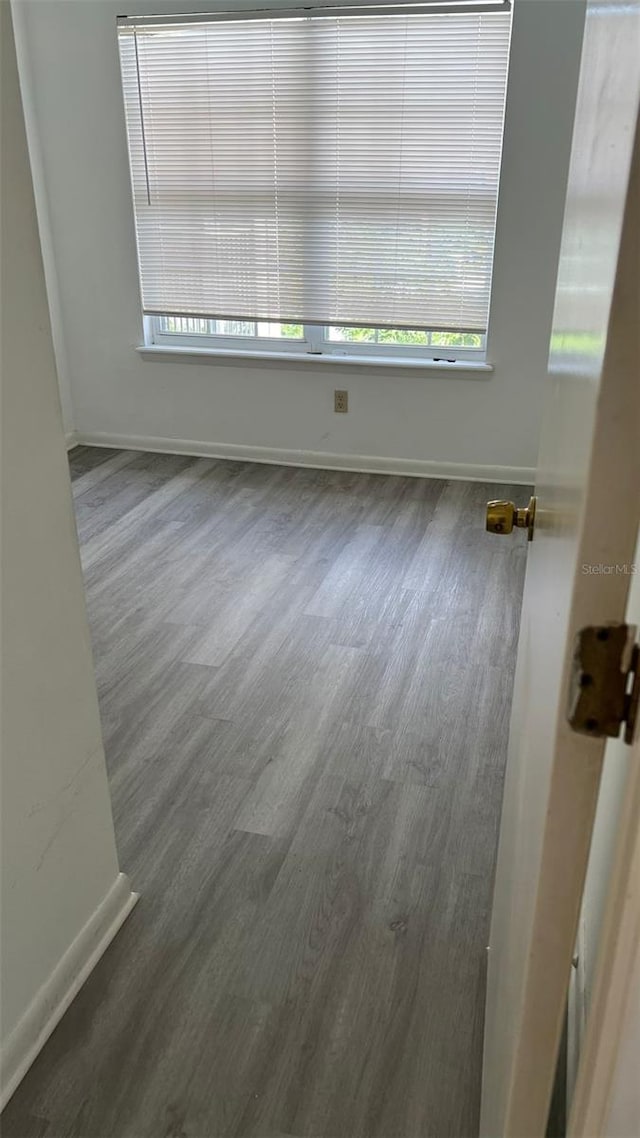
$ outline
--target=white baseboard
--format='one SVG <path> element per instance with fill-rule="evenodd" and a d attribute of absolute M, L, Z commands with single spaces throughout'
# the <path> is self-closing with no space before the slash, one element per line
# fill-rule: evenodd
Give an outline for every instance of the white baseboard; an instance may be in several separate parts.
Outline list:
<path fill-rule="evenodd" d="M 77 432 L 74 430 L 66 433 L 65 438 L 66 449 L 69 450 L 76 446 L 78 443 Z"/>
<path fill-rule="evenodd" d="M 148 436 L 124 435 L 78 431 L 76 435 L 76 444 L 131 450 L 220 458 L 248 462 L 370 473 L 393 474 L 418 477 L 530 485 L 535 481 L 535 468 L 523 467 L 454 463 L 390 457 L 360 455 L 304 450 L 296 450 L 224 443 L 204 442 Z"/>
<path fill-rule="evenodd" d="M 4 1107 L 58 1023 L 138 900 L 138 894 L 132 892 L 127 876 L 120 873 L 100 904 L 67 950 L 46 982 L 40 989 L 3 1046 L 0 1062 L 0 1110 Z"/>

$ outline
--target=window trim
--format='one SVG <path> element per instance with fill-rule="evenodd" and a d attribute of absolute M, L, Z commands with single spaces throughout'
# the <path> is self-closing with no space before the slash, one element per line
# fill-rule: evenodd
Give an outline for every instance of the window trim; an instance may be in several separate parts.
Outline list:
<path fill-rule="evenodd" d="M 459 361 L 451 363 L 413 357 L 405 359 L 387 359 L 379 357 L 316 355 L 308 353 L 253 352 L 249 350 L 225 350 L 141 344 L 135 349 L 144 361 L 156 363 L 161 362 L 174 364 L 244 365 L 252 367 L 268 368 L 273 365 L 302 367 L 317 366 L 344 373 L 344 369 L 365 367 L 369 370 L 382 368 L 387 374 L 400 373 L 405 370 L 417 370 L 423 373 L 451 377 L 455 375 L 465 378 L 488 378 L 494 370 L 493 364 L 471 361 Z"/>

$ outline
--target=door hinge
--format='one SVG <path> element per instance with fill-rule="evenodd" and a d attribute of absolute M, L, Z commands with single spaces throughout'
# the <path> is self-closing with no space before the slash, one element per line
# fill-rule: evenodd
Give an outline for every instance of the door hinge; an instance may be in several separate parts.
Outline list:
<path fill-rule="evenodd" d="M 636 641 L 636 625 L 614 624 L 585 627 L 577 634 L 573 662 L 568 705 L 568 719 L 573 730 L 595 737 L 618 737 L 624 724 L 624 742 L 632 743 L 640 696 L 639 647 Z"/>

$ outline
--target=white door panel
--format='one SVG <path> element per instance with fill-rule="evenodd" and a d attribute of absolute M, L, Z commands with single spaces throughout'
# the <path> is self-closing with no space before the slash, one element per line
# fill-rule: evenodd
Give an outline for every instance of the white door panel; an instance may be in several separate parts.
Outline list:
<path fill-rule="evenodd" d="M 485 1138 L 540 1138 L 544 1135 L 605 744 L 572 731 L 566 720 L 568 681 L 575 634 L 582 626 L 624 620 L 629 577 L 583 572 L 582 565 L 632 561 L 640 510 L 640 413 L 637 232 L 640 221 L 640 184 L 629 185 L 640 90 L 640 3 L 588 3 L 538 470 L 536 528 L 527 568 L 490 939 L 481 1126 Z"/>

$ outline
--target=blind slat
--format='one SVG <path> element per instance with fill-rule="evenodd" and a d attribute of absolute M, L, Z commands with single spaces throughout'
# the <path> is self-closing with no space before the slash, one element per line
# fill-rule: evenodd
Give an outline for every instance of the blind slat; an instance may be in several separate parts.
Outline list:
<path fill-rule="evenodd" d="M 283 322 L 431 327 L 485 331 L 488 312 L 510 30 L 510 14 L 470 11 L 442 14 L 175 22 L 118 26 L 143 306 L 145 312 Z"/>

